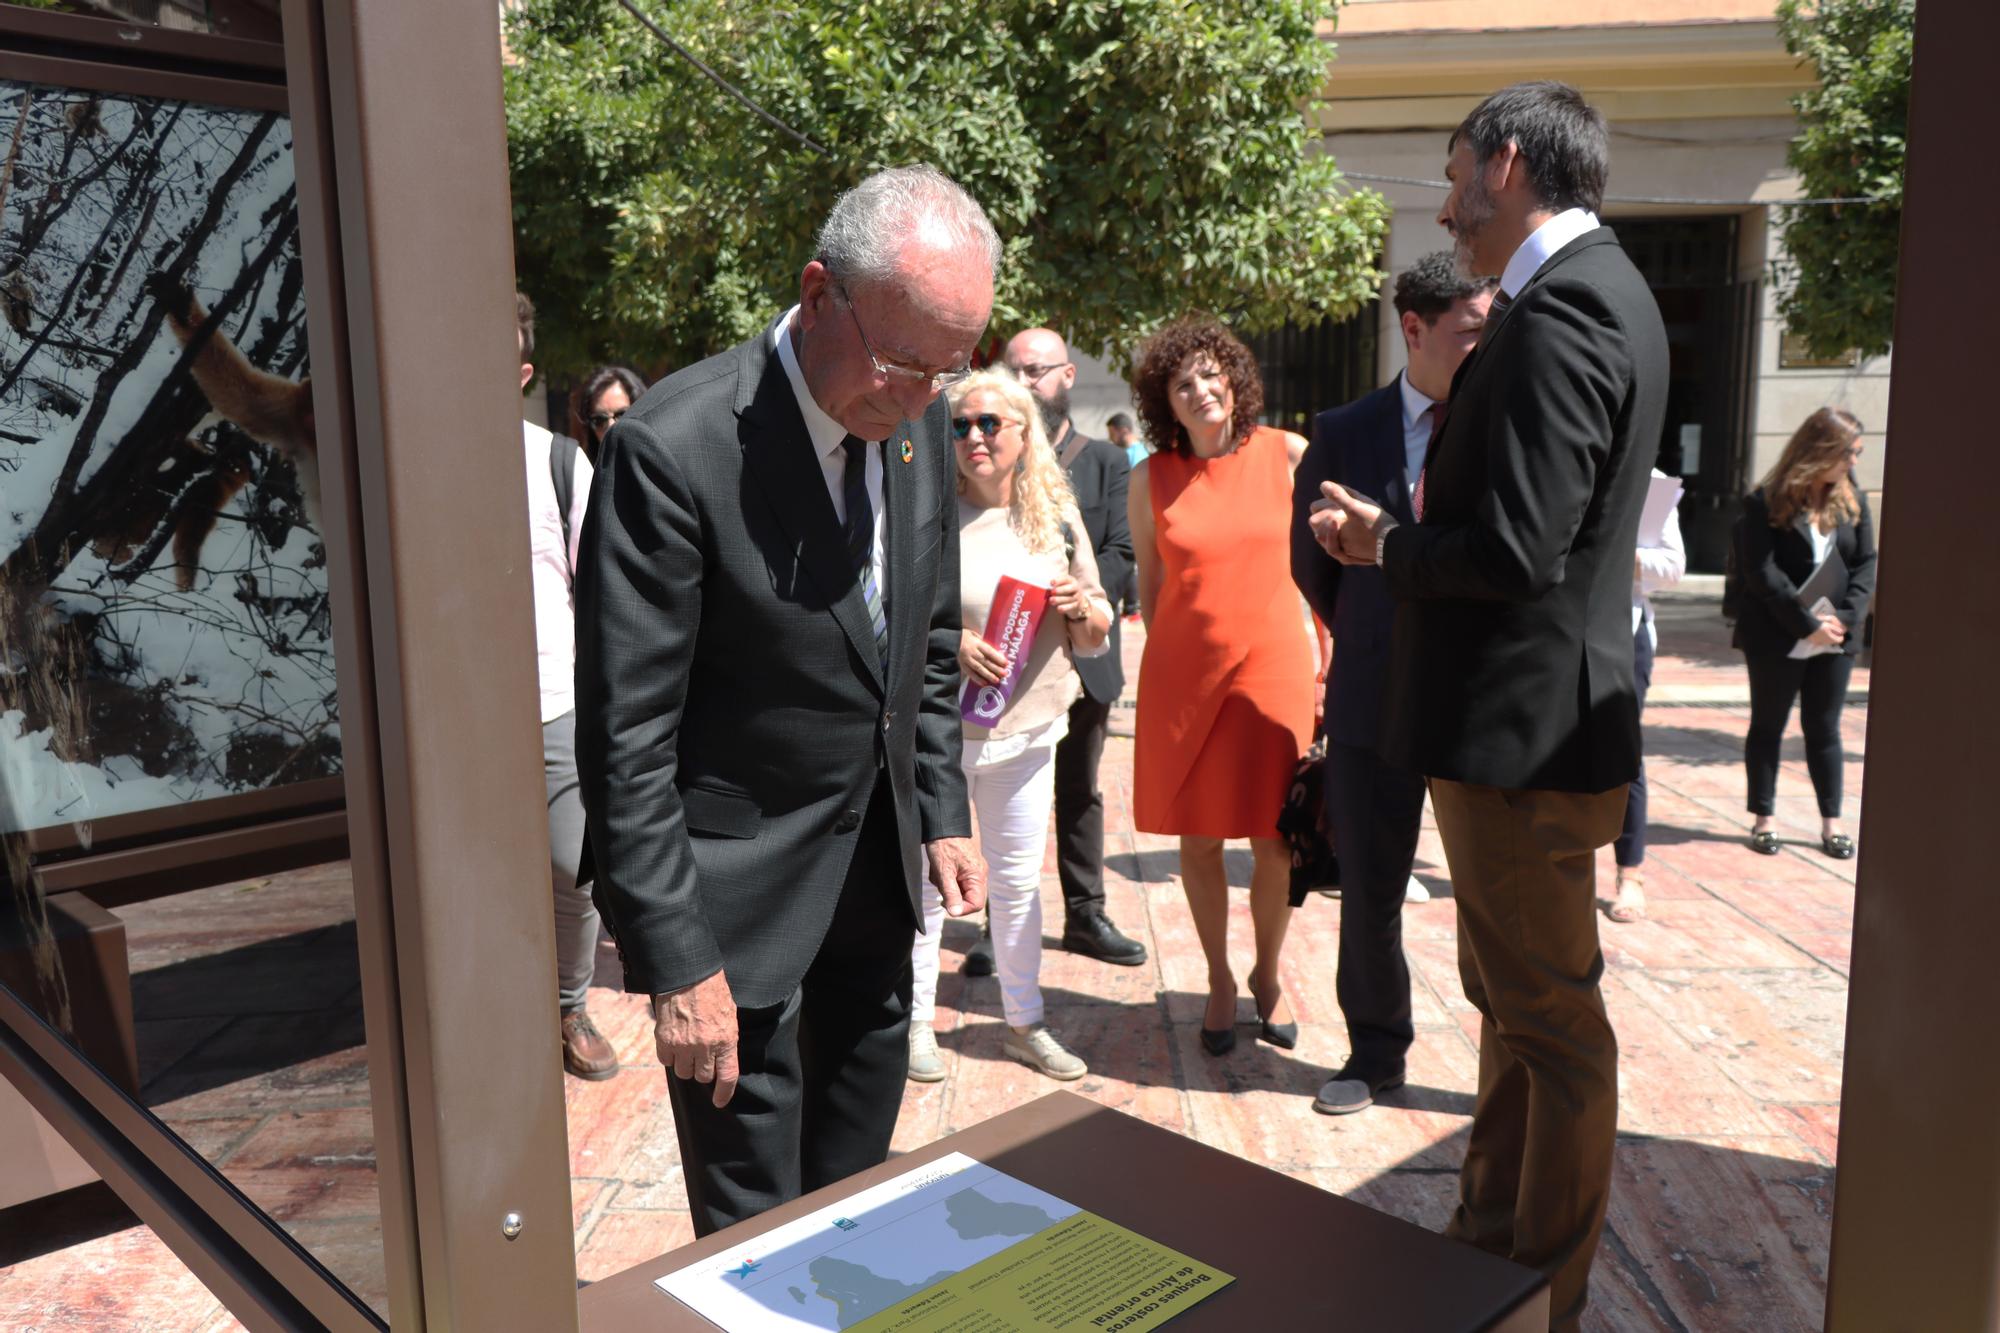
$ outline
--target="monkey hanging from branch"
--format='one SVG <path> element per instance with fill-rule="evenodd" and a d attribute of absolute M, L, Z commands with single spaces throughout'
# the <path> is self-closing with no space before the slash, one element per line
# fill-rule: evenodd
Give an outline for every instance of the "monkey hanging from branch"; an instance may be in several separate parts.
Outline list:
<path fill-rule="evenodd" d="M 293 465 L 307 518 L 316 532 L 320 529 L 320 492 L 310 375 L 295 382 L 253 367 L 219 327 L 202 332 L 209 315 L 185 284 L 160 273 L 148 278 L 147 289 L 161 303 L 167 323 L 183 347 L 194 346 L 191 375 L 217 415 Z M 107 559 L 123 561 L 169 511 L 174 515 L 172 538 L 178 588 L 189 591 L 205 544 L 226 505 L 254 476 L 247 460 L 239 455 L 219 458 L 162 509 L 137 514 L 93 545 Z M 170 474 L 209 451 L 187 440 L 161 465 L 161 472 Z"/>

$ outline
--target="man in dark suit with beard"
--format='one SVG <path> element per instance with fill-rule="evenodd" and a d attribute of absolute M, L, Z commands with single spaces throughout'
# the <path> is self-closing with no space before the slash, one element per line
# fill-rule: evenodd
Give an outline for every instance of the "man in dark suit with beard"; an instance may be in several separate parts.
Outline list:
<path fill-rule="evenodd" d="M 904 1087 L 911 985 L 910 955 L 925 861 L 953 916 L 983 905 L 983 873 L 972 851 L 957 706 L 959 619 L 955 467 L 940 390 L 963 374 L 989 318 L 1000 244 L 980 207 L 935 169 L 913 166 L 874 174 L 838 201 L 801 276 L 799 304 L 751 341 L 677 373 L 644 395 L 606 437 L 583 532 L 577 580 L 577 748 L 601 912 L 617 943 L 629 991 L 652 995 L 696 1231 L 702 1235 L 885 1160 Z"/>
<path fill-rule="evenodd" d="M 1446 414 L 1411 498 L 1413 522 L 1399 522 L 1366 497 L 1329 481 L 1311 521 L 1324 547 L 1348 564 L 1379 565 L 1398 600 L 1381 750 L 1390 762 L 1426 775 L 1457 901 L 1462 983 L 1482 1017 L 1478 1100 L 1451 1235 L 1549 1274 L 1553 1329 L 1577 1328 L 1608 1201 L 1617 1115 L 1616 1041 L 1601 996 L 1594 879 L 1595 851 L 1616 839 L 1641 748 L 1631 646 L 1630 585 L 1639 524 L 1664 421 L 1668 363 L 1662 317 L 1644 280 L 1597 216 L 1609 167 L 1604 119 L 1566 84 L 1520 83 L 1486 98 L 1449 141 L 1451 190 L 1440 215 L 1466 271 L 1500 279 L 1481 343 L 1456 374 Z"/>

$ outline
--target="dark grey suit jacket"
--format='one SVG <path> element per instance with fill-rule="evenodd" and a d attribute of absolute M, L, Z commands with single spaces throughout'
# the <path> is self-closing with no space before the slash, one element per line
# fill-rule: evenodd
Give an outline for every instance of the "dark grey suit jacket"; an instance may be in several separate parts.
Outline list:
<path fill-rule="evenodd" d="M 942 400 L 883 446 L 889 662 L 885 677 L 852 563 L 791 385 L 766 335 L 675 374 L 646 393 L 606 437 L 583 530 L 576 586 L 578 767 L 596 873 L 595 898 L 624 960 L 627 990 L 648 994 L 680 989 L 723 969 L 739 1006 L 775 1005 L 796 989 L 826 934 L 879 773 L 886 769 L 901 856 L 894 867 L 917 921 L 924 841 L 970 834 L 958 712 L 960 624 L 954 466 Z"/>
<path fill-rule="evenodd" d="M 1086 437 L 1066 470 L 1086 532 L 1078 536 L 1089 541 L 1097 562 L 1099 581 L 1115 612 L 1135 559 L 1127 509 L 1130 463 L 1123 450 L 1107 441 Z M 1088 695 L 1102 705 L 1116 702 L 1123 688 L 1119 618 L 1113 614 L 1108 651 L 1100 656 L 1075 658 L 1075 668 Z"/>
<path fill-rule="evenodd" d="M 1501 787 L 1596 793 L 1624 785 L 1638 772 L 1641 747 L 1629 608 L 1638 527 L 1663 427 L 1668 383 L 1667 341 L 1655 298 L 1608 228 L 1598 227 L 1559 250 L 1520 291 L 1456 375 L 1444 425 L 1426 462 L 1424 520 L 1388 534 L 1383 569 L 1398 600 L 1380 753 L 1394 765 L 1428 776 Z"/>
<path fill-rule="evenodd" d="M 1307 521 L 1323 481 L 1332 480 L 1381 503 L 1399 522 L 1413 522 L 1409 497 L 1415 478 L 1406 478 L 1401 377 L 1345 406 L 1317 415 L 1311 441 L 1295 475 L 1291 563 L 1294 581 L 1332 635 L 1335 648 L 1327 685 L 1325 731 L 1335 743 L 1371 748 L 1377 743 L 1396 603 L 1382 570 L 1369 566 L 1343 567 L 1318 545 Z"/>

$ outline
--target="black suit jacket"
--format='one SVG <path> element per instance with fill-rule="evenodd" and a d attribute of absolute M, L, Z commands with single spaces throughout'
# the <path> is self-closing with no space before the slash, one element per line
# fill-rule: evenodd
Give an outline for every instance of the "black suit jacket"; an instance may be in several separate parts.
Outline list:
<path fill-rule="evenodd" d="M 1134 559 L 1127 509 L 1130 463 L 1123 450 L 1105 440 L 1085 438 L 1066 469 L 1086 532 L 1097 561 L 1100 583 L 1115 610 L 1121 590 L 1125 587 Z M 1100 656 L 1074 659 L 1077 672 L 1089 697 L 1104 705 L 1115 702 L 1123 688 L 1118 616 L 1112 616 L 1109 650 Z"/>
<path fill-rule="evenodd" d="M 1314 421 L 1312 440 L 1297 469 L 1294 484 L 1291 562 L 1293 579 L 1334 640 L 1325 711 L 1326 735 L 1337 743 L 1372 748 L 1377 744 L 1396 600 L 1381 569 L 1370 566 L 1342 566 L 1318 545 L 1307 522 L 1312 503 L 1320 497 L 1320 484 L 1330 479 L 1379 502 L 1401 523 L 1414 523 L 1409 494 L 1415 479 L 1407 477 L 1400 377 L 1348 405 L 1319 414 Z"/>
<path fill-rule="evenodd" d="M 1638 772 L 1641 734 L 1633 676 L 1631 592 L 1638 527 L 1663 426 L 1668 380 L 1667 342 L 1655 299 L 1609 229 L 1600 226 L 1559 250 L 1520 291 L 1456 375 L 1444 425 L 1426 461 L 1424 521 L 1388 534 L 1383 567 L 1398 600 L 1381 751 L 1394 764 L 1429 776 L 1507 788 L 1602 792 L 1629 782 Z"/>
<path fill-rule="evenodd" d="M 607 436 L 583 527 L 577 582 L 577 762 L 596 870 L 595 899 L 623 957 L 628 991 L 673 991 L 723 969 L 739 1006 L 777 1004 L 799 984 L 832 918 L 879 773 L 886 767 L 901 855 L 894 867 L 917 919 L 924 841 L 970 834 L 957 707 L 960 618 L 953 458 L 942 401 L 883 446 L 889 663 L 885 677 L 852 563 L 790 382 L 766 335 L 679 372 L 647 392 Z"/>
<path fill-rule="evenodd" d="M 1801 516 L 1785 529 L 1772 528 L 1767 501 L 1760 488 L 1745 497 L 1733 533 L 1736 566 L 1741 585 L 1733 643 L 1746 651 L 1782 657 L 1819 627 L 1817 622 L 1797 600 L 1798 588 L 1809 580 L 1816 567 L 1806 518 Z M 1853 656 L 1861 647 L 1861 625 L 1871 602 L 1875 580 L 1876 550 L 1866 495 L 1856 488 L 1861 508 L 1857 521 L 1836 527 L 1833 544 L 1848 572 L 1845 588 L 1834 600 L 1834 612 L 1848 630 L 1841 652 Z"/>

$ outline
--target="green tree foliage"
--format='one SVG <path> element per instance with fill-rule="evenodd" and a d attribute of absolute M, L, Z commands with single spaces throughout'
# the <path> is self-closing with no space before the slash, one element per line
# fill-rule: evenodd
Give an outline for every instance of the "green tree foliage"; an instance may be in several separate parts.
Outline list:
<path fill-rule="evenodd" d="M 1803 336 L 1815 355 L 1837 356 L 1854 347 L 1871 356 L 1886 352 L 1892 338 L 1916 0 L 1779 0 L 1777 15 L 1788 50 L 1816 68 L 1820 86 L 1794 98 L 1801 128 L 1788 153 L 1808 198 L 1870 198 L 1873 202 L 1783 209 L 1783 254 L 1774 267 L 1787 331 Z"/>
<path fill-rule="evenodd" d="M 987 209 L 1007 246 L 993 326 L 996 332 L 1042 322 L 1067 330 L 1080 346 L 1122 353 L 1158 322 L 1196 307 L 1220 312 L 1248 331 L 1348 315 L 1374 294 L 1387 210 L 1379 195 L 1347 188 L 1305 114 L 1324 81 L 1329 48 L 1314 33 L 1328 0 L 990 0 L 972 5 L 925 0 L 641 0 L 652 18 L 771 113 L 832 151 L 822 158 L 761 121 L 675 56 L 611 0 L 529 0 L 508 19 L 507 100 L 519 277 L 542 311 L 540 360 L 558 374 L 612 355 L 651 367 L 681 364 L 750 336 L 792 299 L 817 226 L 839 192 L 879 167 L 926 160 L 960 180 Z"/>

